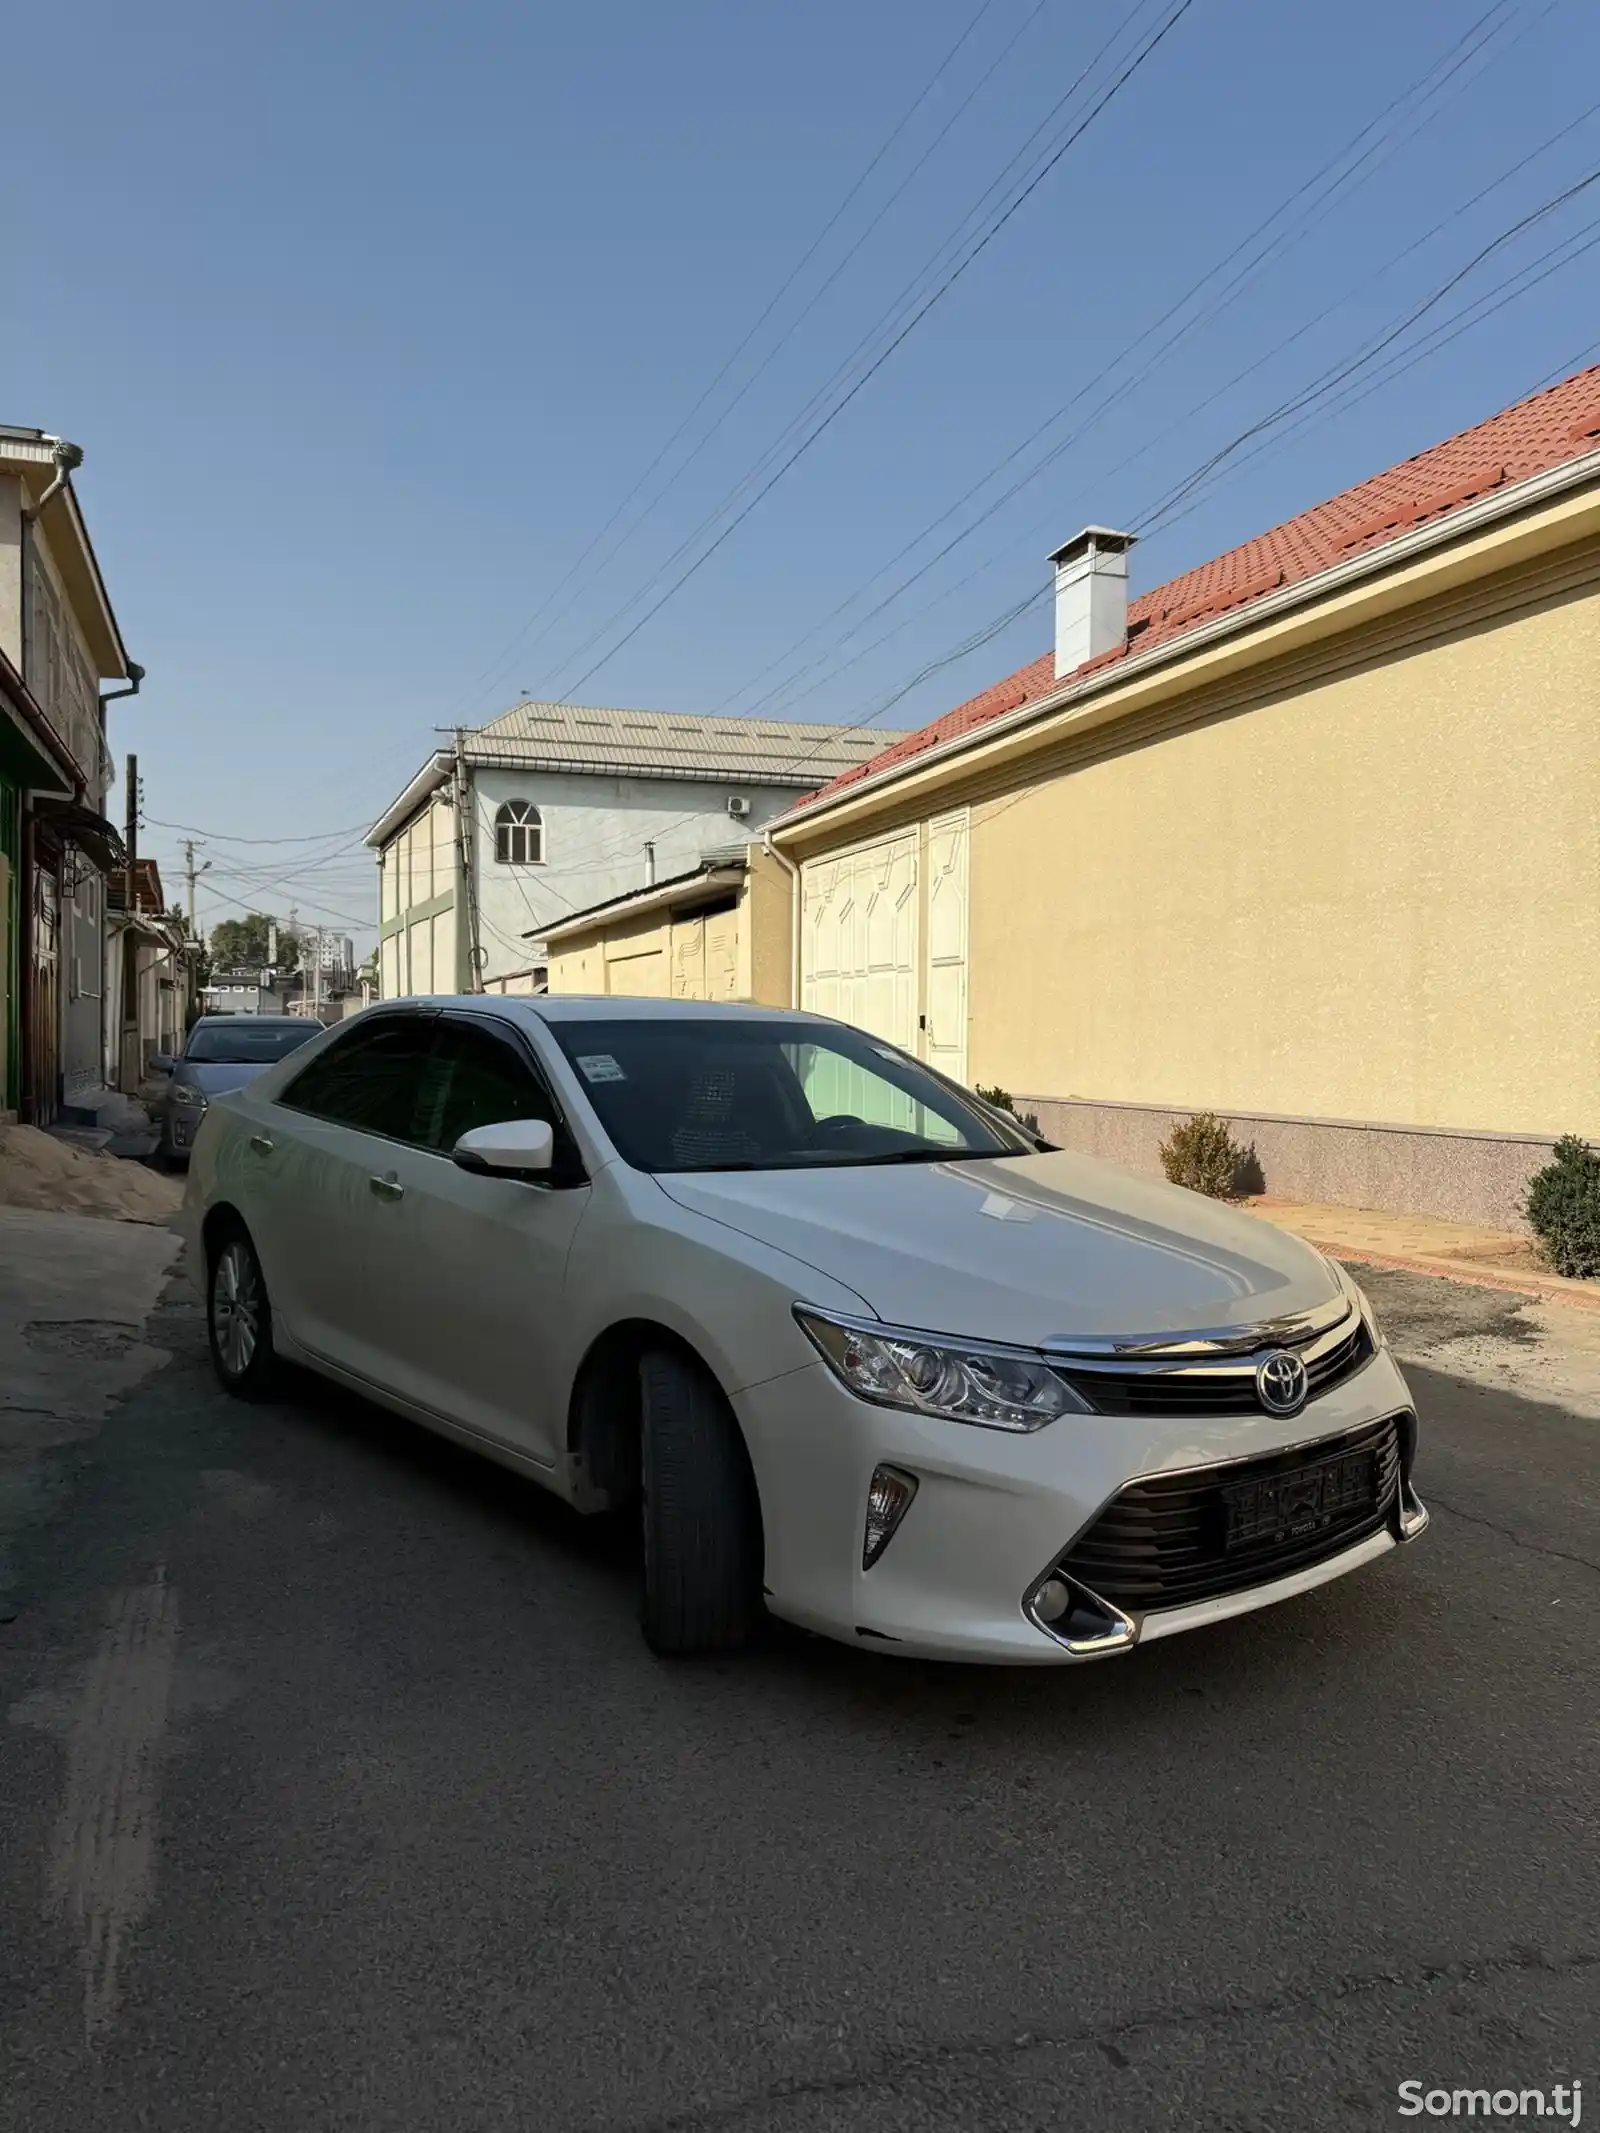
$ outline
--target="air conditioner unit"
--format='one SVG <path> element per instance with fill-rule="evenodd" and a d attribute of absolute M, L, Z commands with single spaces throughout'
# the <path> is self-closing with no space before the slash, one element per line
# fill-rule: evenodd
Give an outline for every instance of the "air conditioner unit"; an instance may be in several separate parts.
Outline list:
<path fill-rule="evenodd" d="M 741 820 L 747 818 L 751 811 L 751 804 L 748 798 L 741 795 L 730 795 L 727 801 L 727 813 L 732 819 Z"/>

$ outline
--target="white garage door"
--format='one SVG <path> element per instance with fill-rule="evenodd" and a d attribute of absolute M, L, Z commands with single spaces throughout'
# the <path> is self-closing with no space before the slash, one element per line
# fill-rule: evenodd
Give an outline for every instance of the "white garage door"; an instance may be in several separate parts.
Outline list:
<path fill-rule="evenodd" d="M 913 1052 L 917 1051 L 918 835 L 915 829 L 805 867 L 802 884 L 802 1004 L 808 1011 L 838 1017 Z"/>

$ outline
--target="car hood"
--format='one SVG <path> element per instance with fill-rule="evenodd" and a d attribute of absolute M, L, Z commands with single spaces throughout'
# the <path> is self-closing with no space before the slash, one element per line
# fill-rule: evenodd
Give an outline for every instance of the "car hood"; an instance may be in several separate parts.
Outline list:
<path fill-rule="evenodd" d="M 1021 1158 L 895 1166 L 658 1175 L 657 1182 L 678 1204 L 811 1265 L 855 1290 L 885 1322 L 1028 1345 L 1075 1335 L 1154 1335 L 1239 1326 L 1317 1307 L 1338 1294 L 1329 1264 L 1307 1244 L 1259 1219 L 1197 1195 L 1066 1151 Z"/>
<path fill-rule="evenodd" d="M 259 1078 L 273 1062 L 204 1062 L 182 1061 L 174 1071 L 173 1080 L 197 1087 L 209 1098 L 240 1087 Z"/>

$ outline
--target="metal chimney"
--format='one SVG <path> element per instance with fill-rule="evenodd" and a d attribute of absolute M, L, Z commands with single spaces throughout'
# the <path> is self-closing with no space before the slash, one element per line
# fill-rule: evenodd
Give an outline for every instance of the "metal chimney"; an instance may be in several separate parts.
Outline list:
<path fill-rule="evenodd" d="M 1091 525 L 1049 557 L 1055 568 L 1055 675 L 1060 680 L 1100 654 L 1122 647 L 1127 632 L 1127 553 L 1137 536 Z"/>

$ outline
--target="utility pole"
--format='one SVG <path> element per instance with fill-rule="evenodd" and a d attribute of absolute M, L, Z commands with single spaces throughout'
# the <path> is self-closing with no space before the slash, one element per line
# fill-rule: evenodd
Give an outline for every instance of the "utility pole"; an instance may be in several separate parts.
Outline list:
<path fill-rule="evenodd" d="M 191 936 L 198 945 L 200 941 L 196 902 L 196 885 L 198 876 L 209 870 L 212 862 L 208 860 L 197 868 L 195 861 L 195 843 L 191 838 L 185 840 L 183 847 L 189 925 Z"/>
<path fill-rule="evenodd" d="M 126 912 L 131 920 L 135 910 L 135 871 L 137 856 L 139 801 L 138 756 L 130 752 L 126 758 L 126 825 L 125 838 L 128 861 L 126 880 Z"/>
<path fill-rule="evenodd" d="M 468 970 L 468 991 L 481 993 L 483 956 L 480 941 L 479 913 L 473 862 L 473 825 L 469 816 L 469 788 L 465 761 L 463 728 L 454 728 L 454 792 L 456 824 L 457 869 L 462 885 L 462 897 L 467 922 Z"/>
<path fill-rule="evenodd" d="M 140 1013 L 138 944 L 140 936 L 136 926 L 136 872 L 139 818 L 139 783 L 137 754 L 126 755 L 126 815 L 125 838 L 127 857 L 124 922 L 119 954 L 120 1014 L 116 1032 L 115 1082 L 123 1090 L 135 1085 L 143 1062 L 133 1063 L 129 1049 L 130 1032 L 136 1055 Z M 102 999 L 102 1050 L 108 1004 Z M 104 993 L 112 993 L 113 987 L 109 973 L 101 986 Z"/>

